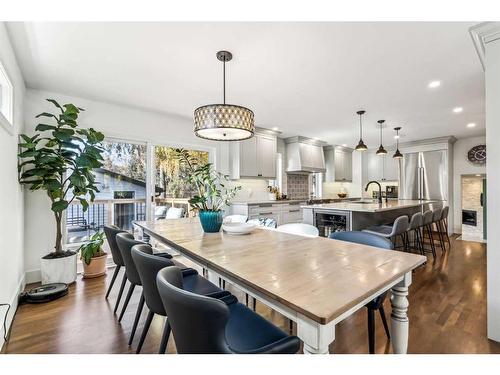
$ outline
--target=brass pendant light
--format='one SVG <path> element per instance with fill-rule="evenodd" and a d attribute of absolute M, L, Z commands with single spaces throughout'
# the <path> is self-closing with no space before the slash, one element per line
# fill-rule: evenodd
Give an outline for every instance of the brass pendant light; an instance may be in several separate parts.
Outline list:
<path fill-rule="evenodd" d="M 380 128 L 380 145 L 377 151 L 376 150 L 376 155 L 378 155 L 382 156 L 387 154 L 387 150 L 383 147 L 383 139 L 382 135 L 383 129 L 383 125 L 385 121 L 386 120 L 378 120 L 378 121 Z"/>
<path fill-rule="evenodd" d="M 225 63 L 232 60 L 232 54 L 227 51 L 219 51 L 216 55 L 218 60 L 223 63 L 223 103 L 206 105 L 198 108 L 194 111 L 194 121 L 195 125 L 194 132 L 196 136 L 206 139 L 220 141 L 234 141 L 247 139 L 253 137 L 255 128 L 254 123 L 254 113 L 249 109 L 245 107 L 231 104 L 226 104 L 225 75 Z"/>
<path fill-rule="evenodd" d="M 401 159 L 403 158 L 403 154 L 399 151 L 399 132 L 401 129 L 401 127 L 395 127 L 394 129 L 396 132 L 396 138 L 397 144 L 396 142 L 397 148 L 395 153 L 393 156 L 394 159 Z"/>
<path fill-rule="evenodd" d="M 364 143 L 362 139 L 362 115 L 366 113 L 365 112 L 364 110 L 357 111 L 357 113 L 359 115 L 360 131 L 360 139 L 357 146 L 355 148 L 356 151 L 366 151 L 368 148 Z"/>

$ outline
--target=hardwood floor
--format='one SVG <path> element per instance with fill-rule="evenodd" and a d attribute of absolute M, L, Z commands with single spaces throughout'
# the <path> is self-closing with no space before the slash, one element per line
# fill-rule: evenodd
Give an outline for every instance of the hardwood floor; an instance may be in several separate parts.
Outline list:
<path fill-rule="evenodd" d="M 486 339 L 486 246 L 483 244 L 452 239 L 452 249 L 443 255 L 438 251 L 438 258 L 434 262 L 430 256 L 429 261 L 415 272 L 409 296 L 410 339 L 408 353 L 500 353 L 500 344 Z M 144 311 L 132 348 L 127 343 L 132 325 L 140 292 L 137 288 L 121 324 L 117 322 L 117 316 L 113 314 L 113 307 L 119 285 L 115 285 L 108 301 L 104 299 L 107 283 L 111 278 L 111 272 L 106 278 L 79 280 L 71 287 L 69 295 L 50 303 L 38 305 L 23 305 L 19 307 L 12 329 L 9 342 L 4 346 L 4 353 L 134 353 L 146 315 Z M 366 309 L 362 309 L 336 327 L 336 341 L 330 346 L 330 353 L 368 353 Z M 156 315 L 143 348 L 143 353 L 156 353 L 160 342 L 164 319 Z M 391 344 L 386 338 L 380 318 L 376 317 L 376 353 L 392 352 Z M 257 303 L 258 312 L 286 330 L 289 325 L 283 316 Z M 168 347 L 168 353 L 175 353 L 175 344 L 171 337 Z M 230 290 L 244 300 L 242 294 L 229 286 Z M 390 315 L 390 302 L 386 300 L 386 313 Z"/>

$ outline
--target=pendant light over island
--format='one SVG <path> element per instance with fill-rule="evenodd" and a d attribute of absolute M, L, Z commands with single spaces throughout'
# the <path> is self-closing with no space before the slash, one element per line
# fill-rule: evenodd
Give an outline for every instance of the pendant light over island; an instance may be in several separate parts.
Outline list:
<path fill-rule="evenodd" d="M 362 137 L 362 115 L 366 113 L 365 112 L 364 110 L 359 110 L 361 111 L 357 111 L 357 113 L 359 116 L 360 135 L 360 139 L 357 146 L 355 148 L 356 151 L 365 151 L 369 148 L 364 144 Z"/>

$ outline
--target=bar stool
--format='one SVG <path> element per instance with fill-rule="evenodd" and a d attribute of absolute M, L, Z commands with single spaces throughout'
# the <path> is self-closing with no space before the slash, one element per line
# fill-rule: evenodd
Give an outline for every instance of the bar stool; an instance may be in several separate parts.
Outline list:
<path fill-rule="evenodd" d="M 443 232 L 446 240 L 448 243 L 450 250 L 451 248 L 451 244 L 448 232 L 448 220 L 449 210 L 449 206 L 445 206 L 442 210 L 442 214 L 440 222 L 440 225 L 442 225 Z"/>
<path fill-rule="evenodd" d="M 381 236 L 382 237 L 390 239 L 394 246 L 394 248 L 397 248 L 396 245 L 397 238 L 399 235 L 402 241 L 402 246 L 405 252 L 407 249 L 407 240 L 406 238 L 409 225 L 409 220 L 407 215 L 403 215 L 395 219 L 393 226 L 388 225 L 374 226 L 368 228 L 362 231 L 369 233 Z"/>
<path fill-rule="evenodd" d="M 423 216 L 421 212 L 417 212 L 411 217 L 408 229 L 408 233 L 406 237 L 407 241 L 407 247 L 409 251 L 412 248 L 417 249 L 422 255 L 426 255 L 425 254 L 421 237 L 421 228 L 423 225 Z M 410 242 L 409 237 L 410 233 L 413 234 L 413 246 L 410 246 Z"/>
<path fill-rule="evenodd" d="M 432 230 L 433 224 L 436 226 L 437 234 L 438 232 L 439 244 L 439 248 L 440 246 L 442 252 L 446 251 L 444 239 L 442 232 L 441 233 L 440 223 L 442 215 L 442 208 L 438 208 L 438 209 L 433 210 L 433 214 L 431 228 Z"/>
<path fill-rule="evenodd" d="M 435 248 L 434 239 L 432 235 L 432 228 L 431 228 L 433 216 L 433 212 L 432 210 L 428 210 L 424 212 L 423 216 L 422 237 L 422 244 L 424 248 L 424 252 L 425 250 L 425 235 L 427 234 L 428 240 L 429 238 L 429 243 L 433 257 L 434 258 L 436 257 L 436 253 Z"/>

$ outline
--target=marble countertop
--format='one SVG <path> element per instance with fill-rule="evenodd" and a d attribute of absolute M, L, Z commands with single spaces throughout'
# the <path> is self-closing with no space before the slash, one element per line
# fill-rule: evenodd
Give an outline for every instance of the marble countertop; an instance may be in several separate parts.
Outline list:
<path fill-rule="evenodd" d="M 302 206 L 301 207 L 305 209 L 314 209 L 346 211 L 363 212 L 379 212 L 414 207 L 435 202 L 430 200 L 390 200 L 387 202 L 383 201 L 382 205 L 375 201 L 367 203 L 344 202 L 324 204 L 317 204 Z"/>

